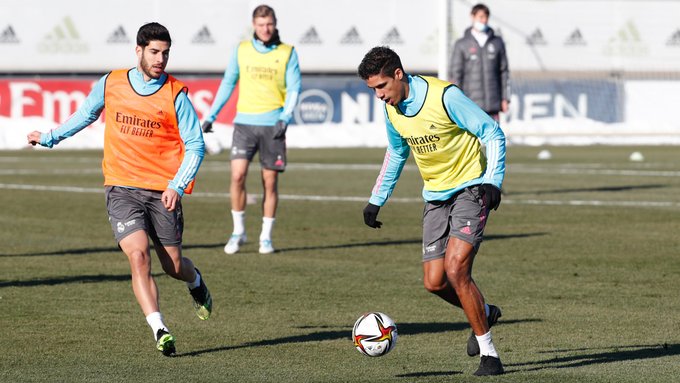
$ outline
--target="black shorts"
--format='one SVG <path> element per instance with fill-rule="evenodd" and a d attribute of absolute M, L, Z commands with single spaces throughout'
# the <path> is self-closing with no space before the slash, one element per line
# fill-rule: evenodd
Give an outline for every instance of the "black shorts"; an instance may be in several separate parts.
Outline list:
<path fill-rule="evenodd" d="M 119 242 L 124 238 L 135 231 L 142 230 L 146 231 L 154 243 L 165 246 L 180 246 L 182 242 L 183 224 L 183 218 L 181 200 L 178 200 L 174 211 L 167 211 L 161 200 L 162 192 L 143 189 L 138 189 L 114 186 L 106 186 L 105 191 L 107 208 L 110 222 L 115 239 Z"/>
<path fill-rule="evenodd" d="M 234 127 L 231 152 L 231 159 L 246 159 L 251 162 L 255 155 L 259 150 L 260 163 L 262 168 L 282 172 L 285 170 L 286 162 L 286 146 L 285 137 L 274 139 L 275 130 L 273 126 L 261 126 L 253 125 L 235 124 Z"/>
<path fill-rule="evenodd" d="M 485 227 L 490 210 L 486 206 L 484 201 L 479 194 L 479 184 L 463 189 L 447 201 L 435 201 L 426 203 L 423 214 L 423 262 L 444 257 L 446 252 L 449 237 L 453 236 L 471 244 L 477 251 L 481 244 Z"/>

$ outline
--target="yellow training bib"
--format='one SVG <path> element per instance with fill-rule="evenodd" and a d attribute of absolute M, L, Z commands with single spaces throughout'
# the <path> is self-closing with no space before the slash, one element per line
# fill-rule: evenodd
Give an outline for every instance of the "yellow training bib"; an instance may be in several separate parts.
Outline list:
<path fill-rule="evenodd" d="M 467 131 L 462 129 L 450 119 L 444 107 L 443 100 L 444 91 L 453 84 L 432 77 L 421 76 L 428 85 L 424 103 L 421 109 L 416 115 L 406 116 L 396 107 L 385 104 L 388 117 L 393 126 L 409 145 L 424 182 L 424 189 L 431 191 L 442 191 L 452 189 L 466 182 L 481 176 L 486 169 L 486 159 L 481 149 L 481 145 L 477 137 Z"/>
<path fill-rule="evenodd" d="M 241 113 L 256 114 L 269 112 L 283 107 L 285 103 L 286 90 L 285 75 L 286 69 L 293 47 L 286 44 L 281 44 L 271 51 L 266 53 L 261 53 L 256 50 L 251 41 L 244 41 L 238 46 L 239 84 L 239 96 L 237 104 L 237 112 Z"/>

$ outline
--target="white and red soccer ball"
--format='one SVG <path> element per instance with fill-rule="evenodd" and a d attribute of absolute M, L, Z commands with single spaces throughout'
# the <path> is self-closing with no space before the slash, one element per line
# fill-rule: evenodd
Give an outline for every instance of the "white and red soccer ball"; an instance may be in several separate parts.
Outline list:
<path fill-rule="evenodd" d="M 371 312 L 363 315 L 355 322 L 352 333 L 353 342 L 358 351 L 365 355 L 373 357 L 377 357 L 385 355 L 395 347 L 398 335 L 396 323 L 388 316 L 383 313 L 377 312 Z"/>

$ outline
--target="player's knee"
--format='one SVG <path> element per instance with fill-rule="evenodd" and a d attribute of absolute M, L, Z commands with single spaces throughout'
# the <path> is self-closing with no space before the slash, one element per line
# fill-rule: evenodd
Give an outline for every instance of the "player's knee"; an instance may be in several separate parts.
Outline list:
<path fill-rule="evenodd" d="M 446 280 L 442 278 L 426 278 L 428 277 L 424 278 L 424 288 L 429 292 L 435 294 L 437 294 L 442 291 L 446 288 L 447 284 Z"/>
<path fill-rule="evenodd" d="M 233 172 L 231 176 L 231 180 L 232 184 L 239 185 L 245 185 L 246 177 L 246 173 L 237 172 Z"/>
<path fill-rule="evenodd" d="M 149 253 L 145 251 L 141 250 L 131 250 L 128 254 L 130 265 L 133 273 L 136 272 L 144 272 L 150 270 L 151 263 L 151 259 Z"/>
<path fill-rule="evenodd" d="M 162 262 L 162 267 L 165 273 L 171 277 L 176 279 L 180 279 L 181 269 L 181 263 L 172 261 L 168 262 Z"/>

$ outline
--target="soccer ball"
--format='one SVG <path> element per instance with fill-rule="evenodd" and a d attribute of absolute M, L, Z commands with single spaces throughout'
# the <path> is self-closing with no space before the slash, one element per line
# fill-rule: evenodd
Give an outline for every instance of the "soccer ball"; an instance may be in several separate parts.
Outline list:
<path fill-rule="evenodd" d="M 373 357 L 377 357 L 385 355 L 395 347 L 398 335 L 396 324 L 391 318 L 384 314 L 379 312 L 371 312 L 363 315 L 355 322 L 352 333 L 353 342 L 358 351 L 365 355 Z"/>

